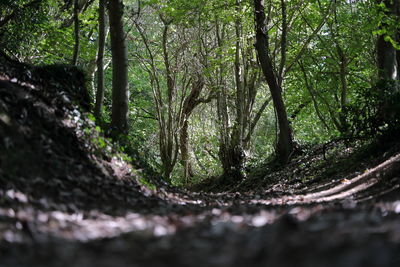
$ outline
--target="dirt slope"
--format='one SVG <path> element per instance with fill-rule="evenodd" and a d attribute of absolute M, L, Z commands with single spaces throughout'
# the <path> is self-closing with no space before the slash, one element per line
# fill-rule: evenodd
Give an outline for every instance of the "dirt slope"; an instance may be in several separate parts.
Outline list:
<path fill-rule="evenodd" d="M 243 183 L 246 192 L 194 193 L 176 189 L 160 183 L 157 190 L 151 190 L 137 183 L 141 176 L 113 150 L 110 144 L 99 144 L 99 134 L 83 109 L 77 109 L 78 104 L 85 106 L 87 100 L 79 94 L 82 90 L 78 71 L 66 66 L 58 66 L 56 71 L 24 65 L 0 57 L 0 266 L 113 266 L 344 266 L 400 266 L 400 217 L 399 172 L 400 158 L 395 147 L 388 152 L 357 162 L 357 166 L 328 173 L 329 163 L 323 163 L 321 152 L 299 157 L 286 169 Z M 329 157 L 346 159 L 352 152 L 335 151 Z"/>

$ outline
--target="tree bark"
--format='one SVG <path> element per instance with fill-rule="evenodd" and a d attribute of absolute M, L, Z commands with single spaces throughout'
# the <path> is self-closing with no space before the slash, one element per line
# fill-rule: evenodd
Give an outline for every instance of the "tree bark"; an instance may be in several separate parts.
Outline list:
<path fill-rule="evenodd" d="M 204 86 L 204 82 L 202 78 L 198 77 L 192 84 L 192 88 L 190 92 L 188 97 L 184 100 L 180 121 L 180 141 L 179 139 L 181 155 L 181 160 L 184 170 L 184 179 L 188 184 L 188 179 L 193 176 L 193 173 L 190 160 L 189 153 L 189 135 L 188 131 L 189 123 L 189 118 L 195 108 L 201 103 L 208 101 L 208 100 L 201 101 L 199 98 Z"/>
<path fill-rule="evenodd" d="M 378 77 L 380 80 L 391 81 L 399 79 L 397 56 L 397 52 L 393 45 L 388 41 L 385 40 L 385 34 L 383 34 L 378 36 L 377 43 L 377 57 L 378 73 Z M 378 4 L 383 2 L 388 10 L 387 15 L 390 16 L 396 16 L 398 8 L 399 2 L 398 0 L 378 0 Z M 396 39 L 395 34 L 391 36 L 395 41 Z M 387 27 L 389 26 L 384 24 L 380 27 Z"/>
<path fill-rule="evenodd" d="M 125 41 L 125 35 L 123 27 L 123 18 L 124 6 L 122 0 L 110 0 L 108 6 L 109 14 L 112 60 L 112 107 L 111 124 L 113 135 L 125 133 L 128 131 L 128 124 L 127 120 L 128 114 L 128 66 L 127 49 Z"/>
<path fill-rule="evenodd" d="M 72 65 L 77 65 L 78 58 L 79 54 L 80 46 L 80 31 L 79 12 L 79 0 L 74 0 L 74 5 L 73 9 L 74 17 L 74 38 L 75 42 L 74 46 L 72 62 Z"/>
<path fill-rule="evenodd" d="M 397 79 L 400 84 L 400 50 L 397 50 L 396 53 L 397 68 L 398 73 L 397 74 Z M 400 2 L 397 0 L 396 20 L 399 24 L 400 22 Z M 398 27 L 397 30 L 396 34 L 396 38 L 397 44 L 400 44 L 400 27 Z"/>
<path fill-rule="evenodd" d="M 172 172 L 177 161 L 179 146 L 178 141 L 178 137 L 176 131 L 176 126 L 177 124 L 173 106 L 175 98 L 176 92 L 176 84 L 171 67 L 169 52 L 168 47 L 168 38 L 170 23 L 172 22 L 164 20 L 160 15 L 161 20 L 163 21 L 164 27 L 162 38 L 162 47 L 165 70 L 166 79 L 167 83 L 167 121 L 164 125 L 164 129 L 159 129 L 164 132 L 164 140 L 162 145 L 161 150 L 164 151 L 162 159 L 164 170 L 164 176 L 167 181 L 170 181 Z"/>
<path fill-rule="evenodd" d="M 243 90 L 241 82 L 240 68 L 240 44 L 239 40 L 240 36 L 240 21 L 237 19 L 235 23 L 236 33 L 236 51 L 234 63 L 235 87 L 235 103 L 235 110 L 231 113 L 236 115 L 234 124 L 232 126 L 229 108 L 229 94 L 226 81 L 226 67 L 224 64 L 220 64 L 215 78 L 217 79 L 216 86 L 220 89 L 217 94 L 217 104 L 218 118 L 220 130 L 219 151 L 219 157 L 223 170 L 223 177 L 231 180 L 234 179 L 242 179 L 243 177 L 242 168 L 244 155 L 241 143 L 243 143 L 243 134 L 241 133 L 243 128 L 243 113 L 244 109 L 243 100 Z M 217 19 L 216 24 L 216 44 L 219 48 L 223 47 L 225 40 L 225 26 L 223 23 L 221 28 L 220 22 Z M 222 62 L 222 54 L 217 54 L 218 59 Z"/>
<path fill-rule="evenodd" d="M 234 71 L 235 75 L 236 95 L 236 118 L 234 127 L 231 136 L 230 152 L 231 156 L 231 164 L 230 168 L 232 173 L 230 174 L 233 178 L 241 180 L 244 176 L 243 172 L 244 168 L 245 157 L 243 145 L 244 125 L 244 90 L 242 80 L 242 74 L 241 61 L 240 63 L 241 45 L 240 41 L 241 35 L 241 20 L 238 13 L 235 22 L 235 31 L 236 37 L 235 52 Z M 236 0 L 236 10 L 239 14 L 241 4 L 239 0 Z"/>
<path fill-rule="evenodd" d="M 286 4 L 285 0 L 281 0 L 281 4 L 282 24 L 282 28 L 281 49 L 281 60 L 279 68 L 278 83 L 281 87 L 282 86 L 285 64 L 286 64 L 287 50 L 287 34 L 288 30 L 287 19 L 287 13 Z"/>
<path fill-rule="evenodd" d="M 102 108 L 104 97 L 105 84 L 104 83 L 104 57 L 106 37 L 106 26 L 105 19 L 106 21 L 105 10 L 105 4 L 106 0 L 99 0 L 99 12 L 98 16 L 99 31 L 98 42 L 97 65 L 97 84 L 96 99 L 94 113 L 95 118 L 98 120 L 101 118 Z"/>
<path fill-rule="evenodd" d="M 328 24 L 330 31 L 336 50 L 338 60 L 338 64 L 339 72 L 338 72 L 340 83 L 340 99 L 337 101 L 340 108 L 338 115 L 337 123 L 334 124 L 337 126 L 337 130 L 342 134 L 347 135 L 349 130 L 348 117 L 347 111 L 348 107 L 348 84 L 347 77 L 349 60 L 346 54 L 346 50 L 341 47 L 340 40 L 340 25 L 338 20 L 337 5 L 334 5 L 333 9 L 334 21 L 335 25 Z"/>
<path fill-rule="evenodd" d="M 219 145 L 219 151 L 218 155 L 223 168 L 224 176 L 228 174 L 231 169 L 232 163 L 231 165 L 230 140 L 230 134 L 229 130 L 230 126 L 230 117 L 228 111 L 228 94 L 226 86 L 224 74 L 226 70 L 224 64 L 219 64 L 218 69 L 216 76 L 216 86 L 220 89 L 217 94 L 217 108 L 219 127 L 220 136 Z M 217 18 L 215 24 L 216 42 L 216 46 L 221 49 L 223 47 L 225 40 L 225 27 L 221 27 L 220 23 Z M 218 52 L 217 57 L 220 62 L 222 62 L 222 54 Z"/>
<path fill-rule="evenodd" d="M 399 74 L 400 70 L 400 50 L 397 50 L 396 53 L 396 58 L 398 70 L 396 71 L 398 71 L 397 78 L 397 79 L 400 84 L 400 72 Z M 399 45 L 400 41 L 400 28 L 397 33 L 397 42 Z M 398 13 L 397 17 L 398 17 L 400 21 L 400 5 L 399 3 Z"/>
<path fill-rule="evenodd" d="M 276 147 L 277 159 L 283 164 L 287 163 L 293 150 L 293 142 L 291 130 L 287 116 L 286 108 L 282 96 L 282 89 L 278 82 L 277 76 L 273 68 L 272 60 L 268 52 L 269 50 L 269 44 L 268 35 L 265 23 L 266 18 L 264 8 L 264 0 L 254 0 L 256 32 L 256 42 L 255 46 L 257 51 L 260 64 L 265 77 L 269 86 L 272 98 L 277 115 L 279 130 L 278 141 Z"/>

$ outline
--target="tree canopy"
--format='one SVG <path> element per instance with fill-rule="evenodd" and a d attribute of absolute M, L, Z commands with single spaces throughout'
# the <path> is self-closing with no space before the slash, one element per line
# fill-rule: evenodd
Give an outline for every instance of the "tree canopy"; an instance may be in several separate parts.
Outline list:
<path fill-rule="evenodd" d="M 311 1 L 293 0 L 192 0 L 27 0 L 15 1 L 3 0 L 0 4 L 0 51 L 15 60 L 33 64 L 72 63 L 85 71 L 88 91 L 91 96 L 91 111 L 106 135 L 113 135 L 133 158 L 139 158 L 156 172 L 162 173 L 165 180 L 177 184 L 193 184 L 211 176 L 238 182 L 248 176 L 251 168 L 271 159 L 282 165 L 287 164 L 295 153 L 302 153 L 307 146 L 325 143 L 338 139 L 357 140 L 392 133 L 398 128 L 400 44 L 399 2 L 395 0 L 315 0 Z"/>

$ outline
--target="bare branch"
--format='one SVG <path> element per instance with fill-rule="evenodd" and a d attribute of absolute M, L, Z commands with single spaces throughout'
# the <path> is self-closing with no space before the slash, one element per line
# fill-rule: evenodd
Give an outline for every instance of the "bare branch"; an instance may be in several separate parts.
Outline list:
<path fill-rule="evenodd" d="M 298 61 L 303 55 L 305 52 L 308 46 L 314 37 L 315 37 L 325 24 L 328 16 L 329 15 L 332 8 L 335 4 L 335 0 L 331 0 L 330 4 L 325 13 L 318 26 L 314 30 L 312 33 L 304 43 L 302 47 L 299 52 L 288 66 L 282 75 L 283 76 L 285 76 L 285 73 L 289 72 L 291 69 Z"/>

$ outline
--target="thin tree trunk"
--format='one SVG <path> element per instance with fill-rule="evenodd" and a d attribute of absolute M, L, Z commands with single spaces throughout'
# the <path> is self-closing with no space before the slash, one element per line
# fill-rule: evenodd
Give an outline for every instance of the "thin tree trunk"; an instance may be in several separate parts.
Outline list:
<path fill-rule="evenodd" d="M 240 42 L 241 32 L 241 21 L 238 13 L 235 23 L 236 45 L 234 68 L 235 72 L 236 96 L 236 119 L 234 128 L 232 132 L 230 148 L 231 165 L 230 168 L 232 170 L 231 177 L 237 179 L 242 179 L 244 174 L 243 175 L 244 163 L 245 160 L 244 155 L 243 143 L 244 113 L 244 93 L 241 74 L 241 67 L 240 60 L 241 46 Z M 240 10 L 240 0 L 236 0 L 236 11 L 239 12 Z"/>
<path fill-rule="evenodd" d="M 104 57 L 106 37 L 106 26 L 105 19 L 106 21 L 105 10 L 105 0 L 99 0 L 99 15 L 98 19 L 99 25 L 98 50 L 97 57 L 97 84 L 96 99 L 94 113 L 95 118 L 98 120 L 101 118 L 102 108 L 104 97 L 105 84 L 104 83 Z"/>
<path fill-rule="evenodd" d="M 189 136 L 188 129 L 189 123 L 188 125 L 188 120 L 184 120 L 180 130 L 180 143 L 181 159 L 184 170 L 183 177 L 185 183 L 189 183 L 189 177 L 191 173 L 191 166 L 189 158 Z"/>
<path fill-rule="evenodd" d="M 256 29 L 256 42 L 255 46 L 258 53 L 259 61 L 264 75 L 269 86 L 272 98 L 276 112 L 278 121 L 279 131 L 278 140 L 276 148 L 277 158 L 282 164 L 286 164 L 293 150 L 293 142 L 290 125 L 287 116 L 286 108 L 282 96 L 282 89 L 279 85 L 276 73 L 273 68 L 273 64 L 268 52 L 269 51 L 268 44 L 269 43 L 267 30 L 265 23 L 265 19 L 264 0 L 254 0 Z"/>
<path fill-rule="evenodd" d="M 193 83 L 192 88 L 188 96 L 184 101 L 180 121 L 180 141 L 179 139 L 181 155 L 181 160 L 184 170 L 184 179 L 188 184 L 188 179 L 193 176 L 189 154 L 189 135 L 188 131 L 189 123 L 189 118 L 195 108 L 201 103 L 205 103 L 212 100 L 210 99 L 205 100 L 199 99 L 199 98 L 204 86 L 204 82 L 202 78 L 198 77 Z"/>
<path fill-rule="evenodd" d="M 164 179 L 168 182 L 170 182 L 171 174 L 176 164 L 179 150 L 179 139 L 180 137 L 176 125 L 180 120 L 179 116 L 175 116 L 172 105 L 173 105 L 175 86 L 174 78 L 171 69 L 168 48 L 168 33 L 169 23 L 161 17 L 160 18 L 164 24 L 164 28 L 162 38 L 162 54 L 166 71 L 165 74 L 165 78 L 167 81 L 168 98 L 165 102 L 161 89 L 161 83 L 159 79 L 159 71 L 156 65 L 156 60 L 148 40 L 143 29 L 142 29 L 137 21 L 134 21 L 136 27 L 142 39 L 148 54 L 150 67 L 148 71 L 150 75 L 153 92 L 153 97 L 157 113 L 157 117 L 159 130 L 159 147 L 162 166 L 162 174 Z"/>
<path fill-rule="evenodd" d="M 398 66 L 397 73 L 397 78 L 399 86 L 400 86 L 400 50 L 398 50 L 397 49 L 396 54 L 397 68 Z M 396 20 L 399 24 L 400 22 L 400 2 L 397 0 Z M 396 36 L 396 40 L 399 45 L 400 41 L 400 27 L 397 28 Z"/>
<path fill-rule="evenodd" d="M 72 61 L 72 65 L 77 65 L 78 58 L 79 54 L 80 46 L 80 31 L 79 12 L 79 0 L 74 0 L 74 5 L 73 9 L 74 13 L 74 37 L 75 41 L 73 55 Z"/>
<path fill-rule="evenodd" d="M 400 90 L 400 50 L 396 50 L 396 54 L 397 72 L 397 78 L 399 90 Z M 398 0 L 396 0 L 396 20 L 399 25 L 400 22 L 400 1 Z M 399 44 L 400 42 L 400 27 L 397 27 L 397 30 L 395 34 L 397 44 Z"/>
<path fill-rule="evenodd" d="M 251 130 L 251 125 L 252 123 L 251 118 L 254 110 L 254 106 L 259 86 L 259 82 L 256 82 L 258 78 L 258 72 L 253 70 L 253 64 L 251 64 L 251 59 L 247 57 L 243 54 L 243 59 L 245 66 L 244 77 L 243 76 L 244 84 L 245 101 L 244 105 L 243 126 L 243 147 L 245 151 L 249 150 L 250 139 L 247 139 Z M 249 54 L 250 52 L 252 57 L 254 53 L 253 46 L 249 47 L 248 46 Z M 246 65 L 246 62 L 250 63 Z"/>
<path fill-rule="evenodd" d="M 228 96 L 225 82 L 224 78 L 225 66 L 226 65 L 220 64 L 217 73 L 217 86 L 222 89 L 217 93 L 217 103 L 218 119 L 220 131 L 219 150 L 219 158 L 225 175 L 230 171 L 231 167 L 231 163 L 230 159 L 231 157 L 229 152 L 230 142 L 229 130 L 230 126 L 230 117 L 228 111 Z M 216 44 L 218 48 L 222 48 L 225 40 L 224 36 L 224 26 L 221 30 L 220 24 L 218 20 L 216 20 Z M 217 56 L 219 61 L 222 62 L 222 55 L 219 53 Z"/>
<path fill-rule="evenodd" d="M 340 30 L 339 23 L 337 17 L 337 5 L 334 5 L 333 10 L 334 17 L 335 27 L 333 25 L 329 25 L 330 30 L 337 54 L 337 58 L 339 59 L 338 65 L 339 69 L 340 91 L 340 100 L 337 96 L 337 100 L 339 107 L 340 105 L 340 110 L 338 114 L 338 130 L 343 134 L 348 134 L 349 126 L 347 122 L 347 113 L 348 95 L 347 97 L 348 92 L 347 77 L 348 69 L 347 71 L 348 65 L 348 60 L 344 50 L 340 44 L 339 40 L 340 38 Z"/>
<path fill-rule="evenodd" d="M 179 146 L 178 141 L 177 133 L 175 131 L 175 123 L 176 123 L 174 114 L 173 105 L 175 97 L 176 90 L 175 86 L 175 82 L 171 68 L 169 53 L 168 48 L 168 33 L 170 25 L 170 22 L 165 20 L 161 17 L 164 24 L 164 28 L 162 38 L 162 43 L 163 55 L 164 63 L 166 71 L 167 89 L 167 122 L 164 129 L 165 133 L 164 152 L 165 150 L 163 163 L 164 167 L 164 176 L 167 181 L 170 181 L 170 177 L 177 160 L 178 146 Z"/>
<path fill-rule="evenodd" d="M 311 97 L 314 107 L 316 113 L 321 122 L 328 131 L 330 131 L 330 128 L 327 123 L 319 108 L 317 100 L 317 96 L 314 93 L 311 85 L 307 76 L 307 74 L 303 64 L 299 61 L 299 65 L 301 70 L 302 70 L 303 75 L 305 84 L 305 86 Z"/>
<path fill-rule="evenodd" d="M 273 98 L 269 97 L 264 102 L 256 114 L 253 120 L 249 126 L 248 132 L 244 140 L 244 142 L 247 144 L 244 146 L 249 146 L 250 141 L 258 122 L 260 119 L 263 113 Z"/>
<path fill-rule="evenodd" d="M 303 43 L 303 45 L 299 52 L 298 52 L 287 66 L 282 75 L 282 77 L 284 77 L 286 72 L 287 74 L 294 66 L 303 56 L 304 54 L 307 50 L 307 48 L 311 42 L 318 33 L 323 27 L 324 26 L 329 15 L 331 11 L 332 7 L 335 7 L 337 1 L 335 0 L 331 0 L 329 5 L 326 10 L 319 24 L 308 37 Z"/>
<path fill-rule="evenodd" d="M 109 15 L 111 39 L 112 65 L 112 81 L 113 85 L 112 92 L 112 106 L 111 125 L 113 134 L 116 135 L 128 132 L 128 125 L 127 121 L 128 113 L 128 66 L 127 49 L 125 41 L 125 36 L 123 26 L 123 18 L 124 6 L 122 0 L 110 0 L 108 8 L 109 10 Z"/>
<path fill-rule="evenodd" d="M 339 118 L 341 126 L 341 132 L 346 135 L 349 129 L 349 126 L 347 122 L 347 108 L 348 100 L 347 95 L 348 91 L 347 80 L 347 60 L 346 56 L 340 46 L 337 47 L 340 60 L 339 66 L 340 72 L 341 93 L 340 102 L 341 109 L 339 114 Z"/>
<path fill-rule="evenodd" d="M 396 58 L 398 70 L 397 79 L 400 84 L 400 50 L 397 50 L 396 53 Z M 397 36 L 397 43 L 400 43 L 400 29 L 398 29 Z M 400 22 L 400 3 L 398 9 L 398 13 L 397 17 Z"/>
<path fill-rule="evenodd" d="M 278 79 L 278 83 L 281 87 L 282 86 L 283 78 L 283 76 L 285 72 L 284 70 L 286 62 L 287 52 L 287 34 L 288 30 L 287 19 L 287 13 L 286 4 L 285 0 L 281 0 L 281 4 L 282 24 L 282 28 L 281 49 L 281 59 L 279 68 Z"/>

